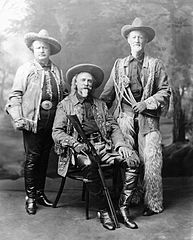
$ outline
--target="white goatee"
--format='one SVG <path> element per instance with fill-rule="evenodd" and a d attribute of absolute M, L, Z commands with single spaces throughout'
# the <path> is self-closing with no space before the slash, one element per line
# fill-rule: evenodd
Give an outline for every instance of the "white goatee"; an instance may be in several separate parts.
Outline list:
<path fill-rule="evenodd" d="M 82 92 L 82 97 L 87 97 L 89 92 L 88 89 L 84 89 L 80 92 Z"/>

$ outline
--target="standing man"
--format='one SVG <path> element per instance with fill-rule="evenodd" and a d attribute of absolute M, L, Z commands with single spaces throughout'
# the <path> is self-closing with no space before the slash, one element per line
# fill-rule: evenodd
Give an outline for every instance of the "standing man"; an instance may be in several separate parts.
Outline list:
<path fill-rule="evenodd" d="M 168 109 L 170 93 L 168 78 L 163 65 L 159 59 L 151 57 L 145 54 L 145 45 L 154 39 L 155 33 L 153 29 L 144 25 L 141 19 L 136 18 L 131 25 L 122 26 L 121 33 L 124 39 L 126 39 L 130 46 L 131 54 L 123 59 L 117 59 L 112 70 L 110 77 L 105 86 L 100 98 L 106 102 L 110 108 L 113 102 L 114 110 L 114 115 L 117 120 L 122 131 L 128 146 L 134 150 L 138 151 L 141 162 L 144 168 L 144 173 L 143 184 L 145 193 L 144 202 L 145 206 L 143 214 L 145 216 L 149 216 L 163 211 L 162 179 L 161 175 L 162 165 L 162 158 L 161 135 L 159 129 L 159 123 L 160 115 L 166 113 Z"/>
<path fill-rule="evenodd" d="M 42 30 L 38 33 L 31 32 L 25 35 L 24 39 L 27 46 L 32 52 L 34 56 L 34 60 L 26 63 L 19 67 L 15 76 L 11 93 L 8 102 L 6 106 L 6 110 L 12 118 L 15 129 L 22 130 L 25 153 L 25 158 L 24 173 L 26 197 L 26 202 L 25 207 L 28 214 L 36 214 L 36 203 L 49 207 L 53 205 L 47 198 L 44 193 L 45 182 L 49 156 L 50 151 L 53 144 L 52 135 L 52 127 L 58 102 L 63 99 L 63 81 L 61 70 L 49 59 L 50 55 L 56 54 L 61 50 L 61 46 L 56 39 L 50 37 L 46 30 Z"/>
<path fill-rule="evenodd" d="M 52 135 L 56 145 L 57 152 L 60 156 L 59 158 L 58 171 L 59 175 L 65 177 L 69 164 L 73 163 L 81 168 L 85 177 L 92 180 L 98 180 L 88 184 L 90 191 L 94 193 L 96 197 L 96 202 L 100 202 L 101 208 L 99 212 L 102 225 L 109 230 L 114 230 L 115 227 L 107 208 L 108 208 L 97 169 L 95 165 L 91 161 L 86 153 L 87 149 L 84 143 L 82 143 L 77 133 L 73 128 L 67 116 L 76 114 L 82 125 L 84 132 L 95 148 L 101 159 L 101 163 L 113 164 L 115 160 L 118 161 L 123 169 L 124 174 L 123 185 L 123 189 L 121 193 L 119 204 L 121 213 L 125 226 L 133 229 L 137 228 L 137 224 L 131 219 L 128 207 L 129 202 L 136 185 L 139 161 L 138 157 L 130 157 L 130 150 L 126 145 L 119 127 L 113 116 L 109 114 L 105 102 L 102 101 L 93 97 L 93 90 L 95 89 L 102 83 L 104 76 L 102 69 L 95 65 L 91 64 L 80 64 L 71 68 L 67 71 L 66 78 L 71 87 L 71 91 L 70 95 L 60 102 L 58 106 L 54 122 Z M 67 149 L 68 154 L 65 153 Z"/>

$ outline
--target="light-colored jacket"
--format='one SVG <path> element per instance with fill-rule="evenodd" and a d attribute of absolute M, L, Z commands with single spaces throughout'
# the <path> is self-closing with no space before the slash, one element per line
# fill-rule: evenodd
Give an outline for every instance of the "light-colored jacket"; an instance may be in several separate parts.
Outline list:
<path fill-rule="evenodd" d="M 16 73 L 13 84 L 11 92 L 5 109 L 11 116 L 14 121 L 17 118 L 23 118 L 26 123 L 26 130 L 37 132 L 37 123 L 39 116 L 39 112 L 42 95 L 42 89 L 44 81 L 45 74 L 45 70 L 41 66 L 36 60 L 32 61 L 28 62 L 19 67 Z M 58 90 L 59 101 L 63 100 L 64 83 L 63 79 L 62 72 L 55 64 L 51 62 L 51 71 L 56 81 Z"/>
<path fill-rule="evenodd" d="M 169 99 L 171 94 L 167 75 L 164 68 L 162 62 L 158 59 L 145 55 L 144 58 L 141 74 L 141 80 L 143 88 L 143 93 L 141 101 L 145 101 L 148 110 L 154 110 L 156 113 L 156 117 L 152 117 L 148 115 L 143 114 L 139 114 L 138 118 L 139 120 L 139 131 L 143 134 L 145 134 L 152 131 L 159 130 L 159 118 L 161 114 L 166 114 L 169 106 Z M 129 112 L 134 115 L 131 105 L 133 104 L 123 104 L 122 102 L 125 91 L 130 89 L 129 80 L 129 64 L 130 56 L 127 57 L 122 59 L 117 59 L 111 72 L 110 78 L 108 80 L 105 86 L 103 91 L 100 96 L 100 99 L 104 100 L 108 104 L 113 104 L 113 111 L 116 120 L 120 115 L 120 113 L 125 111 Z"/>
<path fill-rule="evenodd" d="M 72 127 L 66 115 L 72 115 L 76 114 L 82 123 L 83 117 L 83 105 L 79 101 L 75 94 L 68 96 L 59 103 L 57 109 L 55 118 L 53 126 L 53 131 L 52 136 L 56 145 L 56 152 L 60 155 L 58 165 L 58 175 L 65 176 L 67 171 L 70 159 L 66 154 L 66 149 L 69 147 L 73 148 L 78 142 L 77 140 L 78 134 L 75 130 L 72 130 Z M 95 120 L 101 134 L 107 145 L 109 145 L 109 149 L 112 148 L 116 149 L 121 146 L 126 146 L 123 136 L 117 123 L 114 119 L 114 117 L 110 114 L 104 101 L 94 98 L 93 102 L 94 100 L 92 109 Z"/>

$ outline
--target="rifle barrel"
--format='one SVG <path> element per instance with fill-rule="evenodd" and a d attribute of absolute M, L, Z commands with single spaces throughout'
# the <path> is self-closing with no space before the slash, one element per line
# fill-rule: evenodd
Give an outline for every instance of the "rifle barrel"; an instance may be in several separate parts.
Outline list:
<path fill-rule="evenodd" d="M 90 149 L 90 152 L 92 153 L 92 157 L 91 155 L 90 159 L 92 162 L 94 156 L 94 162 L 97 163 L 98 171 L 102 184 L 109 208 L 110 212 L 114 222 L 116 228 L 120 228 L 120 227 L 116 214 L 109 191 L 106 185 L 105 180 L 102 169 L 100 165 L 100 157 L 97 153 L 95 148 L 94 147 L 87 138 L 83 130 L 77 115 L 67 115 L 68 118 L 71 122 L 73 126 L 79 134 Z"/>

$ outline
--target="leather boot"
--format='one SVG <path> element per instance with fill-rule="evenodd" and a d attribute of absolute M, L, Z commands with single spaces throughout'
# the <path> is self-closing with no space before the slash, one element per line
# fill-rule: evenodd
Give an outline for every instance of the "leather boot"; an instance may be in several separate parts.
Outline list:
<path fill-rule="evenodd" d="M 28 214 L 35 214 L 36 212 L 36 201 L 35 203 L 36 196 L 35 179 L 35 164 L 37 160 L 37 157 L 31 154 L 27 154 L 29 155 L 26 155 L 26 159 L 24 167 L 24 179 L 25 183 L 26 199 L 25 207 Z"/>
<path fill-rule="evenodd" d="M 52 207 L 53 203 L 47 199 L 47 198 L 43 191 L 37 190 L 36 199 L 37 203 L 46 207 Z"/>
<path fill-rule="evenodd" d="M 145 207 L 143 212 L 143 216 L 150 216 L 161 213 L 163 210 L 159 212 L 156 212 L 147 207 Z"/>
<path fill-rule="evenodd" d="M 100 210 L 98 213 L 98 217 L 99 217 L 101 224 L 102 222 L 103 227 L 109 230 L 115 230 L 115 226 L 107 210 Z"/>
<path fill-rule="evenodd" d="M 26 202 L 25 207 L 26 211 L 29 215 L 33 215 L 36 214 L 37 206 L 36 208 L 36 203 L 35 199 L 27 197 L 26 198 Z"/>
<path fill-rule="evenodd" d="M 106 209 L 107 208 L 107 204 L 106 199 L 104 195 L 103 189 L 101 183 L 98 171 L 96 164 L 92 164 L 88 165 L 84 165 L 82 168 L 83 176 L 88 179 L 93 181 L 87 183 L 87 186 L 92 194 L 94 194 L 96 201 L 100 206 L 100 209 L 104 209 L 99 211 L 98 211 L 97 215 L 104 228 L 108 229 L 109 230 L 115 230 L 115 226 L 113 221 L 112 221 L 111 217 Z M 79 160 L 79 165 L 80 163 L 80 159 L 81 161 L 85 158 L 81 158 L 77 160 Z M 82 162 L 81 165 L 83 165 Z"/>
<path fill-rule="evenodd" d="M 120 207 L 120 212 L 123 218 L 123 222 L 126 227 L 133 229 L 137 229 L 138 227 L 136 223 L 132 220 L 130 215 L 129 212 L 129 211 L 126 206 L 122 206 L 124 207 Z"/>
<path fill-rule="evenodd" d="M 123 182 L 123 188 L 120 196 L 119 203 L 119 207 L 121 215 L 122 216 L 124 225 L 129 228 L 134 229 L 138 228 L 137 224 L 133 221 L 131 219 L 131 215 L 130 217 L 128 206 L 129 208 L 130 200 L 137 184 L 138 176 L 138 172 L 136 168 L 126 168 L 125 171 L 125 178 Z"/>

